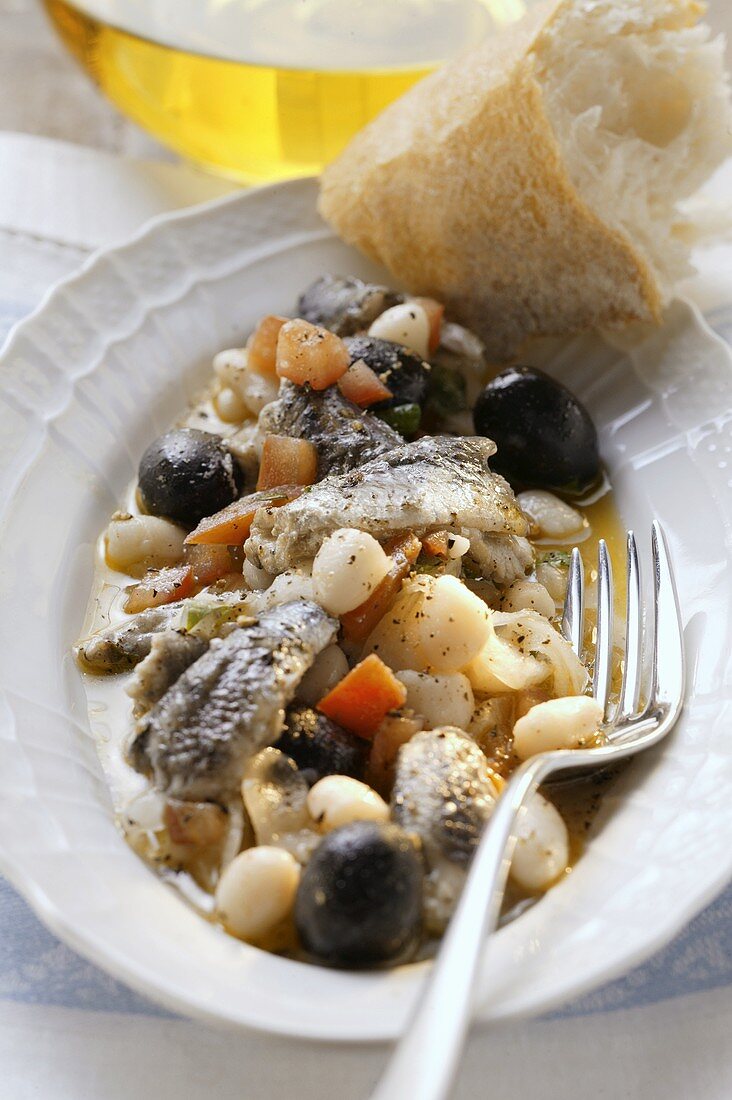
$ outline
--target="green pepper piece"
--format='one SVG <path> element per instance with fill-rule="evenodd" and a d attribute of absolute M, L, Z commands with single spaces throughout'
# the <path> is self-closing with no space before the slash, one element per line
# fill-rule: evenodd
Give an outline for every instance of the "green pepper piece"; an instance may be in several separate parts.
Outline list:
<path fill-rule="evenodd" d="M 421 410 L 419 405 L 415 403 L 409 403 L 380 410 L 377 415 L 386 423 L 405 437 L 413 436 L 420 426 L 421 418 Z"/>

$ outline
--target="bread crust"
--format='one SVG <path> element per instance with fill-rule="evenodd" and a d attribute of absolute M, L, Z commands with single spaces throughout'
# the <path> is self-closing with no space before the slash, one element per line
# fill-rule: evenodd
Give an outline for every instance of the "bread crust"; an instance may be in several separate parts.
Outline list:
<path fill-rule="evenodd" d="M 477 331 L 486 342 L 489 355 L 496 360 L 512 359 L 529 336 L 577 332 L 593 326 L 659 319 L 663 293 L 649 265 L 625 232 L 604 223 L 581 198 L 563 163 L 561 150 L 544 108 L 542 89 L 535 75 L 541 39 L 570 0 L 547 0 L 511 29 L 421 81 L 365 128 L 322 176 L 320 211 L 345 240 L 388 268 L 412 292 L 441 299 L 454 317 Z"/>

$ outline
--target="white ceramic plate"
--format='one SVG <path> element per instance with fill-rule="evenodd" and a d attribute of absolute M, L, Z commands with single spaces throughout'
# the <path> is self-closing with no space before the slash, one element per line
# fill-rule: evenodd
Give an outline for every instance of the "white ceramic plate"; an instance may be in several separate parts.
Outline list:
<path fill-rule="evenodd" d="M 80 628 L 91 582 L 94 541 L 134 472 L 143 447 L 170 423 L 207 374 L 213 352 L 240 340 L 262 313 L 291 311 L 298 291 L 321 272 L 381 274 L 332 236 L 315 214 L 315 184 L 299 180 L 159 220 L 126 246 L 95 257 L 80 274 L 57 286 L 36 314 L 16 329 L 0 366 L 0 507 L 2 511 L 0 645 L 0 843 L 2 868 L 54 932 L 111 973 L 172 1008 L 219 1022 L 336 1041 L 396 1036 L 419 989 L 427 964 L 383 973 L 345 974 L 280 959 L 240 944 L 200 919 L 132 854 L 114 827 L 105 782 L 90 735 L 84 693 L 68 651 Z M 496 936 L 486 959 L 481 1017 L 490 1019 L 542 1011 L 628 969 L 664 943 L 720 889 L 732 871 L 732 703 L 729 689 L 732 630 L 730 595 L 732 364 L 729 351 L 690 306 L 675 302 L 663 327 L 627 356 L 596 338 L 577 339 L 548 354 L 550 369 L 579 393 L 596 419 L 625 522 L 644 535 L 654 515 L 665 523 L 676 563 L 689 653 L 689 699 L 684 717 L 669 743 L 634 765 L 606 803 L 590 848 L 572 875 L 536 906 Z"/>

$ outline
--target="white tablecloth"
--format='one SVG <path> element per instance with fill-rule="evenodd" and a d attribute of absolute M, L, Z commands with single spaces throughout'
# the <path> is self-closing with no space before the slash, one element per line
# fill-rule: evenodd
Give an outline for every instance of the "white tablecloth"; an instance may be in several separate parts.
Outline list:
<path fill-rule="evenodd" d="M 4 1100 L 261 1100 L 355 1100 L 366 1095 L 386 1056 L 386 1048 L 312 1046 L 248 1033 L 221 1033 L 201 1024 L 176 1018 L 127 989 L 69 950 L 46 931 L 12 888 L 0 879 L 0 1097 Z M 472 1036 L 455 1096 L 496 1100 L 532 1096 L 547 1100 L 641 1098 L 648 1100 L 728 1100 L 732 1095 L 732 895 L 731 887 L 665 950 L 628 976 L 541 1020 L 502 1025 Z M 40 139 L 0 133 L 0 340 L 9 326 L 30 310 L 54 280 L 77 267 L 93 248 L 121 239 L 151 215 L 223 193 L 228 186 L 189 169 L 162 163 L 132 161 Z M 687 289 L 703 305 L 712 324 L 732 342 L 732 249 L 721 246 L 700 255 L 701 273 Z M 731 171 L 716 180 L 717 196 L 730 195 Z"/>

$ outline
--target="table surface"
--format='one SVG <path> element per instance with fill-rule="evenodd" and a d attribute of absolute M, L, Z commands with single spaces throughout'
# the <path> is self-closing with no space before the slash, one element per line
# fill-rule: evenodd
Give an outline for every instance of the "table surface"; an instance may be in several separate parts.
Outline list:
<path fill-rule="evenodd" d="M 93 88 L 88 78 L 61 46 L 43 11 L 41 0 L 0 0 L 0 130 L 17 131 L 70 141 L 122 155 L 172 159 L 159 145 L 121 115 Z"/>
<path fill-rule="evenodd" d="M 273 1100 L 292 1095 L 292 1081 L 298 1079 L 298 1100 L 336 1095 L 342 1100 L 365 1095 L 385 1056 L 384 1050 L 347 1047 L 335 1050 L 251 1035 L 229 1036 L 163 1012 L 75 955 L 43 927 L 7 883 L 0 882 L 0 1093 L 6 1100 L 128 1100 L 149 1095 L 152 1074 L 157 1098 Z M 584 1100 L 590 1091 L 598 1097 L 641 1097 L 645 1100 L 726 1100 L 732 1093 L 732 887 L 665 950 L 637 970 L 543 1020 L 504 1025 L 472 1039 L 455 1095 L 506 1100 L 533 1092 L 544 1100 Z M 17 131 L 65 140 L 120 156 L 170 164 L 174 158 L 111 107 L 60 47 L 36 0 L 0 0 L 0 131 Z M 28 253 L 11 248 L 0 211 L 0 342 L 8 323 L 29 307 L 12 296 L 13 266 L 29 291 Z M 46 283 L 75 267 L 98 241 L 90 228 L 88 240 L 43 241 L 37 252 L 37 299 Z M 731 0 L 711 0 L 712 21 L 732 29 Z M 715 312 L 711 318 L 732 341 L 732 309 Z M 188 193 L 197 197 L 195 182 L 188 181 Z"/>

